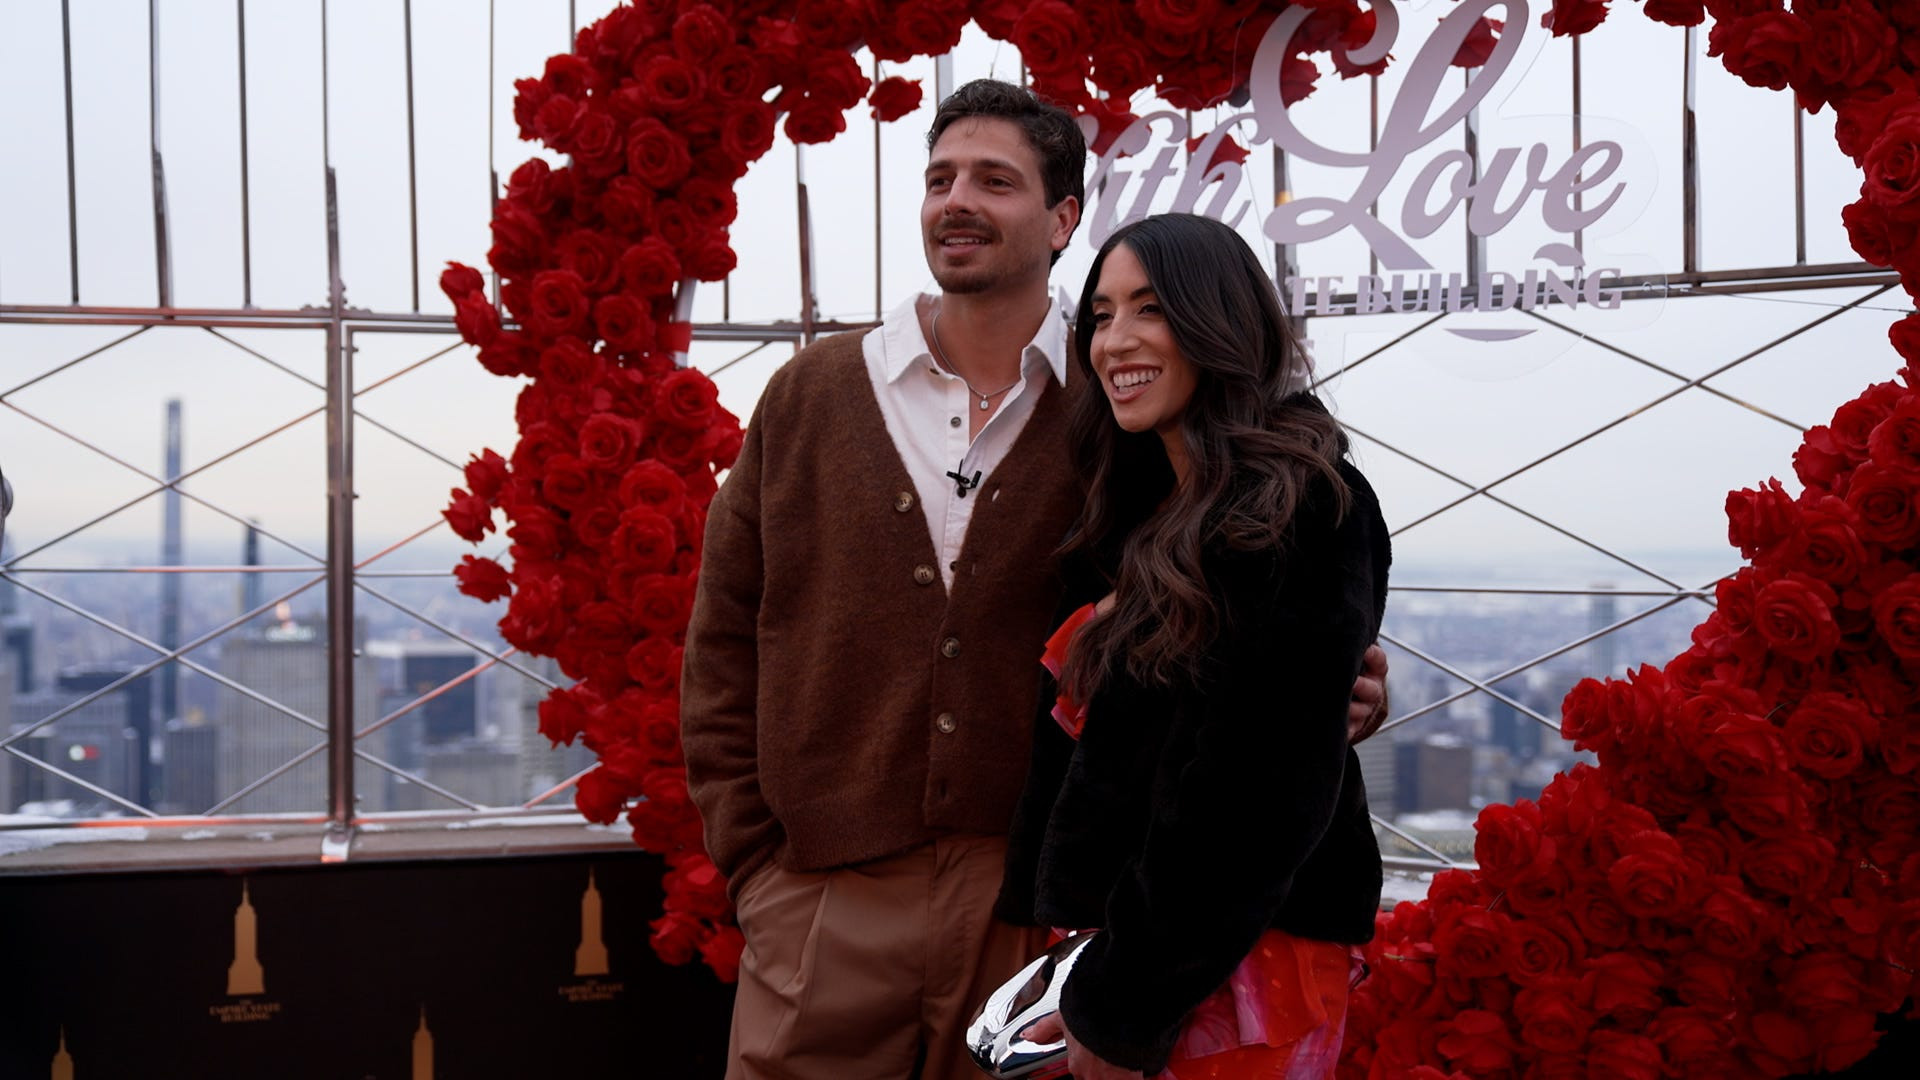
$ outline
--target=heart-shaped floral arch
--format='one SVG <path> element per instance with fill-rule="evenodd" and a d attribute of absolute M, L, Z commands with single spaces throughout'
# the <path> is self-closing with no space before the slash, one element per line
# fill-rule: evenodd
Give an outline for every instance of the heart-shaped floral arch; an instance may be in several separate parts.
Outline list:
<path fill-rule="evenodd" d="M 1373 973 L 1353 998 L 1342 1077 L 1771 1076 L 1851 1065 L 1875 1045 L 1875 1017 L 1907 1006 L 1920 956 L 1920 461 L 1920 315 L 1893 327 L 1901 381 L 1875 384 L 1810 433 L 1792 461 L 1804 490 L 1795 498 L 1775 482 L 1729 495 L 1730 537 L 1750 563 L 1718 587 L 1718 605 L 1681 656 L 1618 681 L 1583 681 L 1564 703 L 1564 734 L 1600 761 L 1556 777 L 1537 801 L 1487 808 L 1478 820 L 1477 870 L 1440 874 L 1427 899 L 1386 913 L 1366 957 Z M 972 0 L 641 1 L 579 31 L 574 49 L 515 86 L 520 133 L 568 156 L 565 168 L 532 159 L 515 171 L 495 211 L 490 259 L 513 328 L 505 328 L 477 270 L 455 264 L 441 277 L 462 335 L 494 374 L 531 377 L 516 405 L 521 439 L 509 457 L 476 455 L 444 515 L 458 535 L 478 543 L 505 516 L 513 568 L 469 555 L 456 570 L 462 591 L 486 601 L 511 597 L 500 631 L 518 649 L 554 657 L 574 684 L 541 705 L 541 732 L 560 742 L 583 739 L 600 757 L 576 793 L 580 811 L 600 823 L 626 815 L 637 843 L 666 857 L 665 902 L 651 941 L 669 963 L 700 958 L 731 979 L 742 943 L 685 788 L 676 684 L 707 506 L 742 437 L 705 375 L 684 368 L 692 287 L 733 270 L 734 183 L 772 146 L 777 125 L 798 143 L 830 141 L 863 99 L 885 121 L 918 107 L 920 85 L 894 76 L 872 85 L 850 53 L 863 45 L 882 63 L 949 52 L 969 20 L 1020 49 L 1037 91 L 1099 122 L 1099 143 L 1131 120 L 1123 103 L 1149 88 L 1174 108 L 1205 108 L 1244 93 L 1255 42 L 1289 5 L 1311 9 L 1279 74 L 1289 105 L 1312 94 L 1322 52 L 1340 77 L 1381 71 L 1386 59 L 1359 65 L 1377 16 L 1355 0 Z M 1646 15 L 1677 26 L 1711 22 L 1710 50 L 1744 81 L 1836 109 L 1839 146 L 1866 172 L 1861 198 L 1843 212 L 1855 249 L 1920 295 L 1920 3 L 1906 0 L 1752 0 L 1644 0 Z M 1543 22 L 1557 35 L 1586 33 L 1607 17 L 1609 0 L 1554 0 Z M 1485 19 L 1455 62 L 1483 63 L 1501 26 Z"/>

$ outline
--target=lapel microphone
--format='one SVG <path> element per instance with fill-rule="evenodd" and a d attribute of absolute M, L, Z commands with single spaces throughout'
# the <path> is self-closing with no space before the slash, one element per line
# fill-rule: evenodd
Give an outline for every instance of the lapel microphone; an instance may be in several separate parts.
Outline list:
<path fill-rule="evenodd" d="M 977 469 L 970 478 L 960 471 L 949 471 L 944 474 L 955 481 L 957 497 L 964 499 L 970 490 L 979 486 L 983 474 Z"/>

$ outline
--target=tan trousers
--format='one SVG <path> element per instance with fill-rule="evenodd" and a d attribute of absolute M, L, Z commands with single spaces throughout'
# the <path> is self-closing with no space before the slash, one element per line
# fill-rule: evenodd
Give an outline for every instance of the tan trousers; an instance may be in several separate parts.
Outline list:
<path fill-rule="evenodd" d="M 965 1028 L 982 999 L 1045 948 L 1045 930 L 1010 926 L 992 918 L 991 908 L 1002 877 L 1005 843 L 1002 837 L 945 838 L 897 856 L 827 872 L 793 872 L 769 863 L 746 882 L 738 897 L 738 919 L 747 943 L 741 960 L 729 1055 L 727 1080 L 977 1080 L 981 1075 L 965 1052 Z"/>

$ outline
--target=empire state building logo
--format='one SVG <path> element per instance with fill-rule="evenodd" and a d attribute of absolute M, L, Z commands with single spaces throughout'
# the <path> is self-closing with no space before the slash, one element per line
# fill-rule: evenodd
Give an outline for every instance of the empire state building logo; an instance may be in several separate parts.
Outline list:
<path fill-rule="evenodd" d="M 577 981 L 563 985 L 557 989 L 562 998 L 571 1004 L 614 1000 L 624 988 L 624 983 L 604 979 L 611 969 L 602 931 L 602 897 L 590 867 L 586 887 L 580 897 L 581 933 L 575 952 L 573 975 Z"/>
<path fill-rule="evenodd" d="M 281 1012 L 281 1003 L 262 999 L 265 992 L 263 967 L 258 958 L 258 915 L 251 901 L 249 882 L 243 878 L 241 899 L 234 913 L 233 934 L 233 957 L 228 969 L 227 992 L 228 1002 L 209 1006 L 209 1015 L 223 1023 L 244 1023 L 270 1020 Z"/>

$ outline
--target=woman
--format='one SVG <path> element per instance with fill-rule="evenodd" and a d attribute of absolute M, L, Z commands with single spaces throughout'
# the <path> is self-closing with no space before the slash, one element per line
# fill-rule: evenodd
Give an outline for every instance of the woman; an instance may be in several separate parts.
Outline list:
<path fill-rule="evenodd" d="M 1384 611 L 1390 541 L 1372 489 L 1347 460 L 1341 427 L 1304 388 L 1308 367 L 1263 268 L 1232 229 L 1204 217 L 1167 214 L 1122 227 L 1101 248 L 1078 306 L 1076 360 L 1105 392 L 1080 395 L 1073 421 L 1078 466 L 1091 494 L 1063 549 L 1070 611 L 1047 651 L 1059 699 L 1037 725 L 1032 769 L 1015 823 L 999 914 L 1010 921 L 1063 928 L 1100 927 L 1067 976 L 1058 1016 L 1028 1031 L 1039 1042 L 1066 1036 L 1074 1077 L 1304 1077 L 1330 1075 L 1339 1048 L 1354 945 L 1371 938 L 1382 873 L 1357 760 L 1348 747 L 1347 696 Z"/>

